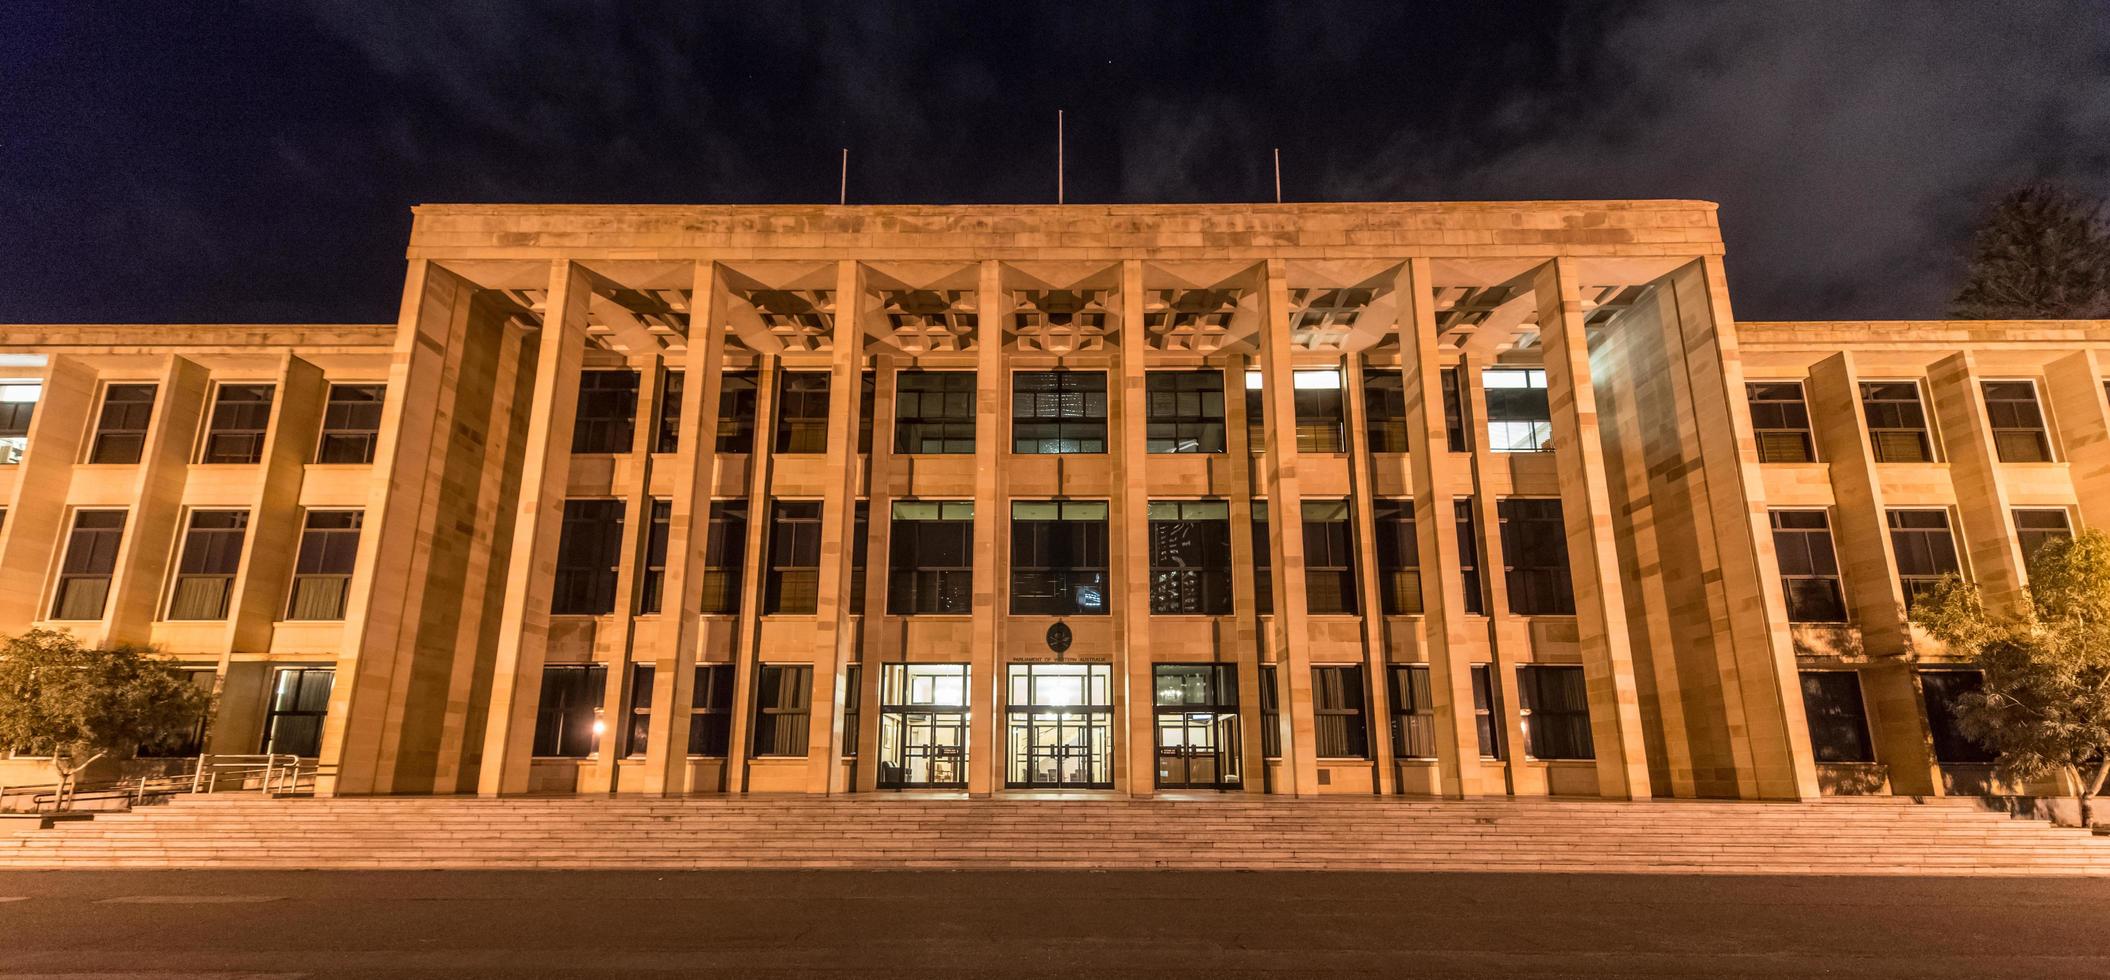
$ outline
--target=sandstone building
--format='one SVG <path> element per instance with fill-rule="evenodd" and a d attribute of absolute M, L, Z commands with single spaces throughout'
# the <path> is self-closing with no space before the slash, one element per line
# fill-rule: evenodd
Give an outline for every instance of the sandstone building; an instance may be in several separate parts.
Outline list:
<path fill-rule="evenodd" d="M 1949 570 L 2013 596 L 2044 538 L 2110 522 L 2110 322 L 1735 323 L 1713 205 L 1685 200 L 1545 203 L 999 207 L 418 207 L 396 325 L 0 326 L 0 632 L 50 625 L 99 643 L 153 644 L 219 692 L 196 743 L 142 754 L 287 752 L 315 758 L 322 793 L 845 793 L 896 789 L 1804 798 L 1826 793 L 1964 794 L 1986 785 L 1985 753 L 1957 733 L 1946 705 L 1977 680 L 1908 622 L 1913 595 Z M 16 757 L 0 773 L 19 783 L 43 763 Z"/>

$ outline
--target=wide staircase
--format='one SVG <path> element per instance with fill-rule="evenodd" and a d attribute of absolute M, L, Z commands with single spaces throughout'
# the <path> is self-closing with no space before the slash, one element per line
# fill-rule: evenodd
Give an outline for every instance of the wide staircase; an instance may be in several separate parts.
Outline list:
<path fill-rule="evenodd" d="M 1716 802 L 1265 800 L 1235 797 L 1218 800 L 830 798 L 564 799 L 380 798 L 274 799 L 220 795 L 179 798 L 167 804 L 0 838 L 0 868 L 656 868 L 1185 869 L 2039 875 L 2110 875 L 2110 839 L 1981 810 L 1965 801 L 1783 804 Z"/>

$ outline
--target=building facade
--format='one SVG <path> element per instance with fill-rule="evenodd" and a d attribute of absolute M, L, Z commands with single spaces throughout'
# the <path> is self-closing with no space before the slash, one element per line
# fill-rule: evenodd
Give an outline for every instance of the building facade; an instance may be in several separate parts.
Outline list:
<path fill-rule="evenodd" d="M 93 643 L 152 644 L 219 695 L 195 742 L 141 754 L 281 752 L 316 758 L 321 793 L 1060 791 L 1763 798 L 1979 792 L 1989 784 L 1985 753 L 1957 733 L 1946 705 L 1977 678 L 1909 623 L 1911 599 L 1945 572 L 1963 572 L 2003 602 L 2021 594 L 2030 549 L 2077 526 L 2110 524 L 2110 322 L 1735 323 L 1713 204 L 1629 201 L 1496 204 L 982 207 L 418 207 L 398 324 L 365 326 L 0 326 L 0 631 L 64 628 Z M 42 763 L 21 756 L 0 765 L 16 781 Z"/>

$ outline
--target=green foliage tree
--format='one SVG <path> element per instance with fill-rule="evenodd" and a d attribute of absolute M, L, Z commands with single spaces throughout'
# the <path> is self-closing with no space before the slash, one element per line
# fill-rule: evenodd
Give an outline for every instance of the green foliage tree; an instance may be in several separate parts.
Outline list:
<path fill-rule="evenodd" d="M 140 746 L 180 741 L 193 730 L 210 706 L 210 695 L 195 686 L 172 664 L 135 648 L 97 649 L 84 647 L 69 633 L 37 629 L 0 641 L 0 745 L 52 756 L 60 777 L 59 804 L 66 802 L 79 772 L 103 756 L 132 753 Z"/>
<path fill-rule="evenodd" d="M 2093 826 L 2092 802 L 2110 775 L 2110 535 L 2090 528 L 2072 539 L 2047 542 L 2030 561 L 2028 599 L 2013 611 L 1989 611 L 1977 587 L 1951 576 L 1925 600 L 1915 604 L 1914 619 L 1956 651 L 1972 655 L 1985 676 L 1982 689 L 1961 696 L 1954 708 L 1961 731 L 1997 752 L 1996 775 L 2009 781 L 2064 776 L 2077 788 L 2083 827 Z"/>
<path fill-rule="evenodd" d="M 1985 215 L 1975 232 L 1965 280 L 1951 304 L 1954 317 L 1977 319 L 2082 318 L 2110 317 L 2110 226 L 2106 226 L 2104 201 L 2051 183 L 2039 182 L 2020 187 L 2003 196 Z"/>

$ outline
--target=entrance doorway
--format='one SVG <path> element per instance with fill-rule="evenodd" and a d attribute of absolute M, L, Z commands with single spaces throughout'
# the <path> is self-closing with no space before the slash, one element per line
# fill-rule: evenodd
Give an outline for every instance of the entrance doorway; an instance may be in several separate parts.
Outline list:
<path fill-rule="evenodd" d="M 1110 666 L 1102 664 L 1057 664 L 1010 664 L 1008 678 L 1009 761 L 1006 786 L 1013 788 L 1112 788 L 1112 707 L 1110 695 Z"/>
<path fill-rule="evenodd" d="M 886 788 L 958 788 L 966 786 L 969 707 L 969 668 L 965 665 L 926 665 L 890 664 L 882 665 L 879 786 Z"/>
<path fill-rule="evenodd" d="M 1208 664 L 1190 665 L 1161 664 L 1154 667 L 1156 760 L 1156 786 L 1161 789 L 1238 789 L 1242 783 L 1235 665 Z"/>

